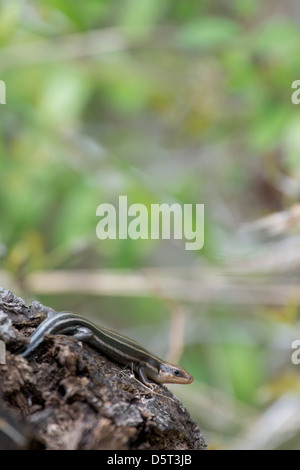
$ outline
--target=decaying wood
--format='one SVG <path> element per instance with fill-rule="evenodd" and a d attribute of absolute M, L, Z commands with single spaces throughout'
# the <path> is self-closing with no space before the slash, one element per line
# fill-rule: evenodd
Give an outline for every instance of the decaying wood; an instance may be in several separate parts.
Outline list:
<path fill-rule="evenodd" d="M 132 375 L 131 371 L 113 362 L 92 348 L 71 337 L 62 335 L 50 336 L 28 360 L 17 354 L 18 349 L 27 342 L 30 335 L 51 309 L 35 301 L 28 307 L 21 298 L 15 296 L 11 292 L 0 288 L 0 338 L 6 343 L 6 363 L 0 366 L 0 393 L 4 402 L 0 402 L 0 448 L 92 449 L 177 449 L 206 449 L 205 442 L 197 426 L 192 420 L 183 406 L 166 387 L 157 384 L 153 392 L 149 390 Z"/>

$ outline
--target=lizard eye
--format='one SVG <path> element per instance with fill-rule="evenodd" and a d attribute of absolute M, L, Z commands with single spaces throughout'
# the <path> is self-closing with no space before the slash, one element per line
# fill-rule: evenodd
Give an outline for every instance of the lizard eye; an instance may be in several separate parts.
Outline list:
<path fill-rule="evenodd" d="M 180 376 L 180 371 L 177 369 L 174 370 L 174 375 L 176 376 Z"/>

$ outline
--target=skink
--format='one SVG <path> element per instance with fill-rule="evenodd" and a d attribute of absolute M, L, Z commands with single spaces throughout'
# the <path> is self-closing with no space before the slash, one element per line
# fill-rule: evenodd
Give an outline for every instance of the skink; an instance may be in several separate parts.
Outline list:
<path fill-rule="evenodd" d="M 148 379 L 158 383 L 167 383 L 188 384 L 193 382 L 193 377 L 185 371 L 182 367 L 171 365 L 148 351 L 136 342 L 122 335 L 104 327 L 95 325 L 86 319 L 73 313 L 62 312 L 49 315 L 47 319 L 42 322 L 30 338 L 30 343 L 22 353 L 23 358 L 29 356 L 43 341 L 45 335 L 64 334 L 73 335 L 78 339 L 88 343 L 111 359 L 123 365 L 131 365 L 143 383 L 148 386 L 152 386 Z"/>

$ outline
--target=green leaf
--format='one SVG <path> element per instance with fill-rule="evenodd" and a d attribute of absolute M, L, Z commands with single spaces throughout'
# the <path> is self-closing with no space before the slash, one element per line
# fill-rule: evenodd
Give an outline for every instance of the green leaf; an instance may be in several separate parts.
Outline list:
<path fill-rule="evenodd" d="M 85 77 L 83 77 L 75 70 L 71 68 L 61 69 L 59 67 L 54 69 L 54 71 L 45 82 L 39 104 L 39 111 L 47 123 L 57 125 L 64 125 L 69 122 L 74 120 L 80 113 L 87 99 L 89 92 L 89 84 Z"/>
<path fill-rule="evenodd" d="M 283 107 L 280 107 L 273 105 L 263 109 L 260 115 L 257 116 L 249 133 L 249 143 L 255 151 L 259 151 L 259 152 L 267 150 L 277 145 L 278 141 L 278 136 L 284 132 L 289 114 L 289 110 Z"/>
<path fill-rule="evenodd" d="M 298 27 L 290 21 L 277 20 L 274 20 L 265 22 L 259 27 L 252 30 L 251 39 L 250 43 L 254 52 L 260 54 L 266 55 L 270 60 L 270 56 L 277 57 L 284 57 L 289 54 L 293 54 L 297 53 L 299 46 L 300 33 Z"/>
<path fill-rule="evenodd" d="M 226 45 L 236 39 L 236 38 L 240 33 L 240 29 L 237 23 L 229 19 L 217 17 L 209 17 L 190 22 L 182 27 L 177 36 L 179 44 L 185 47 L 192 48 L 201 48 L 199 49 L 213 48 Z"/>
<path fill-rule="evenodd" d="M 292 119 L 287 128 L 283 136 L 283 146 L 285 159 L 286 163 L 290 170 L 299 170 L 300 164 L 300 115 L 298 114 Z"/>
<path fill-rule="evenodd" d="M 125 27 L 127 33 L 132 37 L 139 38 L 147 36 L 156 24 L 168 5 L 169 1 L 145 0 L 130 0 L 125 3 L 122 16 L 120 20 L 123 27 Z"/>

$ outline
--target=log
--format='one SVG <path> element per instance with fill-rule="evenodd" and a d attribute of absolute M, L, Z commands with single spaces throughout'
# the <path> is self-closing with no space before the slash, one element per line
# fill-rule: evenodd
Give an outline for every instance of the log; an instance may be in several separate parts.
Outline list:
<path fill-rule="evenodd" d="M 27 308 L 23 299 L 0 287 L 0 339 L 6 344 L 5 364 L 0 364 L 0 429 L 0 449 L 69 449 L 144 450 L 205 450 L 206 445 L 199 429 L 182 404 L 165 386 L 157 384 L 152 392 L 133 376 L 131 371 L 112 361 L 88 345 L 77 340 L 71 336 L 62 335 L 48 336 L 45 341 L 31 357 L 25 359 L 18 352 L 22 346 L 28 343 L 28 338 L 52 309 L 34 300 Z"/>

